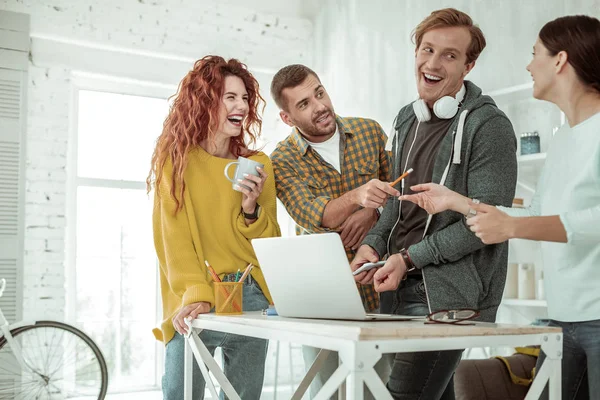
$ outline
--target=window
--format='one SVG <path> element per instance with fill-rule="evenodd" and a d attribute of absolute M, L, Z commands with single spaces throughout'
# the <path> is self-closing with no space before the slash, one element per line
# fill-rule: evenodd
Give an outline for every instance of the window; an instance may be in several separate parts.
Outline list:
<path fill-rule="evenodd" d="M 155 340 L 151 332 L 162 319 L 157 261 L 152 238 L 151 216 L 153 199 L 146 194 L 145 182 L 150 166 L 151 155 L 168 111 L 167 97 L 176 92 L 176 87 L 159 85 L 147 87 L 142 83 L 125 80 L 108 81 L 92 75 L 78 73 L 75 78 L 76 89 L 74 102 L 76 119 L 70 163 L 72 175 L 69 215 L 69 272 L 68 318 L 91 336 L 100 347 L 109 365 L 109 392 L 114 393 L 159 389 L 162 376 L 164 345 Z M 291 348 L 281 354 L 281 362 L 291 367 L 294 371 L 282 371 L 276 379 L 275 341 L 271 347 L 265 373 L 265 392 L 272 391 L 276 381 L 281 390 L 288 390 L 299 381 L 302 362 L 299 350 L 292 352 Z M 267 153 L 289 133 L 289 128 L 278 121 L 278 110 L 270 103 L 266 111 L 261 144 Z M 294 235 L 294 225 L 282 205 L 278 204 L 279 223 L 284 236 Z"/>
<path fill-rule="evenodd" d="M 163 346 L 156 341 L 151 332 L 160 316 L 156 257 L 153 244 L 151 223 L 152 199 L 146 194 L 145 182 L 150 166 L 150 157 L 168 110 L 167 99 L 127 95 L 79 89 L 77 96 L 76 161 L 75 204 L 74 315 L 75 322 L 95 340 L 102 350 L 109 367 L 110 391 L 126 391 L 159 386 L 158 378 L 162 362 Z"/>

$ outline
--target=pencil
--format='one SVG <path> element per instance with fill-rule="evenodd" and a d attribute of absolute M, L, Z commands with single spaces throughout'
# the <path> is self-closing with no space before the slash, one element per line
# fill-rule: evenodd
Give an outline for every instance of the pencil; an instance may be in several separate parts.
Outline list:
<path fill-rule="evenodd" d="M 205 260 L 205 264 L 214 282 L 221 282 L 220 278 L 219 277 L 214 270 L 210 265 L 207 260 Z M 231 293 L 223 286 L 221 286 L 220 289 L 226 299 L 231 298 L 232 298 Z M 241 307 L 238 303 L 234 301 L 233 305 L 236 310 L 237 311 L 241 311 Z"/>
<path fill-rule="evenodd" d="M 408 175 L 412 172 L 413 172 L 413 168 L 410 168 L 396 179 L 396 180 L 391 183 L 390 182 L 390 186 L 394 186 L 398 183 Z"/>
<path fill-rule="evenodd" d="M 240 282 L 245 280 L 248 275 L 252 269 L 253 268 L 253 264 L 251 262 L 246 268 L 244 271 L 244 272 L 239 280 Z"/>
<path fill-rule="evenodd" d="M 210 265 L 206 259 L 205 262 L 205 263 L 210 274 L 212 278 L 215 282 L 221 282 L 221 280 L 214 270 Z"/>
<path fill-rule="evenodd" d="M 236 286 L 229 295 L 225 302 L 223 303 L 218 311 L 218 312 L 222 312 L 225 308 L 233 299 L 235 295 L 240 289 L 243 284 Z M 238 282 L 243 282 L 252 269 L 254 265 L 250 263 L 246 268 L 242 276 Z"/>

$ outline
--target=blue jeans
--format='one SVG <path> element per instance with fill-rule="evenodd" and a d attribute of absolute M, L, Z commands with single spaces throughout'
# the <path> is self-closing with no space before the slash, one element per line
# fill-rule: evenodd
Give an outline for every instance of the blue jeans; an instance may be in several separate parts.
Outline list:
<path fill-rule="evenodd" d="M 402 353 L 395 354 L 387 387 L 390 393 L 395 400 L 423 399 L 428 400 L 442 399 L 446 400 L 455 399 L 453 380 L 455 370 L 460 362 L 463 350 L 450 350 L 446 351 L 437 351 Z M 393 303 L 393 313 L 400 315 L 427 315 L 429 312 L 426 299 L 425 291 L 422 279 L 410 278 L 401 282 L 399 289 L 395 292 L 396 298 Z"/>
<path fill-rule="evenodd" d="M 565 322 L 550 320 L 549 326 L 559 327 L 563 329 L 562 374 L 562 400 L 586 399 L 595 400 L 600 399 L 600 320 L 596 320 L 581 322 Z M 546 356 L 541 352 L 535 369 L 540 370 Z M 542 399 L 548 399 L 548 387 L 546 387 Z"/>
<path fill-rule="evenodd" d="M 223 357 L 222 363 L 225 375 L 242 399 L 259 399 L 262 391 L 265 361 L 267 353 L 268 341 L 261 339 L 207 330 L 202 330 L 198 335 L 213 357 L 216 348 L 221 346 Z M 162 380 L 163 400 L 184 400 L 184 357 L 185 341 L 182 335 L 175 333 L 173 339 L 166 344 L 165 373 Z M 268 307 L 268 302 L 255 280 L 250 279 L 250 283 L 245 283 L 243 289 L 243 311 L 258 311 Z M 195 360 L 193 364 L 193 400 L 204 400 L 205 381 Z M 221 390 L 220 396 L 221 400 L 226 398 Z"/>

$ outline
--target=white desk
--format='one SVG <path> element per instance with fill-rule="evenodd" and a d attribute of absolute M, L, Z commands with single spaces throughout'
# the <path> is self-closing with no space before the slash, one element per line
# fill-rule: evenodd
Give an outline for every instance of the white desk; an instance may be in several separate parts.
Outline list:
<path fill-rule="evenodd" d="M 512 347 L 530 345 L 540 345 L 547 356 L 528 393 L 526 400 L 538 399 L 546 382 L 550 387 L 550 400 L 560 400 L 561 384 L 562 333 L 559 328 L 508 325 L 504 324 L 478 323 L 468 326 L 458 326 L 447 324 L 426 324 L 422 321 L 398 322 L 373 322 L 295 319 L 263 315 L 259 312 L 249 312 L 239 316 L 217 316 L 213 314 L 202 314 L 190 324 L 195 333 L 205 329 L 266 339 L 292 342 L 324 349 L 319 355 L 294 394 L 291 400 L 300 400 L 331 350 L 338 351 L 342 363 L 319 392 L 315 400 L 327 400 L 345 381 L 347 399 L 363 400 L 363 381 L 377 399 L 392 400 L 391 396 L 373 368 L 383 353 L 445 350 L 493 346 L 498 347 L 503 346 Z M 213 397 L 218 398 L 216 389 L 207 371 L 212 372 L 229 399 L 241 400 L 196 333 L 188 335 L 185 356 L 185 400 L 191 400 L 192 353 L 198 363 Z"/>

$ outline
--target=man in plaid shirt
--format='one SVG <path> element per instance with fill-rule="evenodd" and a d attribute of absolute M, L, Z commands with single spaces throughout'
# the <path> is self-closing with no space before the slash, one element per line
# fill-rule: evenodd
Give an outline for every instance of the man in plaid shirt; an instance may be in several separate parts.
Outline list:
<path fill-rule="evenodd" d="M 335 114 L 331 100 L 316 73 L 304 65 L 290 65 L 282 69 L 274 76 L 271 86 L 271 95 L 280 109 L 280 116 L 285 123 L 293 128 L 292 133 L 278 145 L 271 155 L 274 169 L 278 197 L 297 224 L 296 230 L 297 234 L 332 232 L 339 232 L 350 262 L 367 232 L 376 224 L 380 214 L 378 208 L 384 206 L 389 196 L 400 196 L 399 192 L 388 184 L 390 176 L 390 161 L 388 153 L 385 149 L 386 136 L 378 122 L 363 118 L 342 118 Z M 357 285 L 366 310 L 373 311 L 379 307 L 379 298 L 372 285 Z M 311 387 L 311 395 L 316 394 L 322 384 L 335 370 L 338 364 L 337 357 L 330 357 Z M 305 363 L 310 366 L 316 357 L 319 349 L 303 346 Z M 386 382 L 388 370 L 382 362 L 378 371 Z"/>

